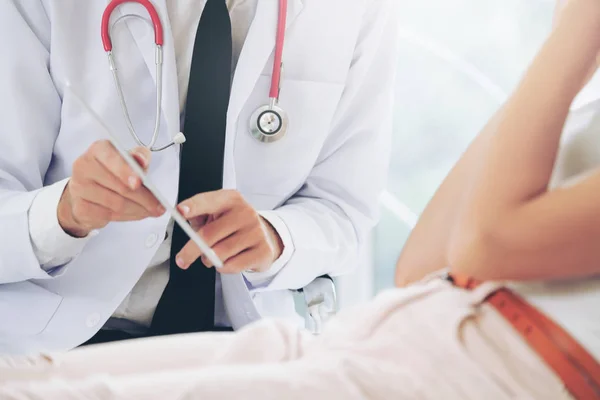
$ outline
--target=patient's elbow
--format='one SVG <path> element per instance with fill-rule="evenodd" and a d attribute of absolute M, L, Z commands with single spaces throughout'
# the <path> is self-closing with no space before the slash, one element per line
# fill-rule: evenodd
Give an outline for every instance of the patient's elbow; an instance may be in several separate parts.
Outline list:
<path fill-rule="evenodd" d="M 467 276 L 479 280 L 491 280 L 500 278 L 503 271 L 503 256 L 505 247 L 495 229 L 489 228 L 482 224 L 476 224 L 469 226 L 464 226 L 457 230 L 450 240 L 447 255 L 449 265 L 452 273 L 463 276 Z"/>

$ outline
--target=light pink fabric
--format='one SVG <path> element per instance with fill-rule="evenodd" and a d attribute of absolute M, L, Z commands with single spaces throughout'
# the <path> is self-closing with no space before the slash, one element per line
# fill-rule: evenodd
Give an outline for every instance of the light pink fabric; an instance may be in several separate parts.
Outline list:
<path fill-rule="evenodd" d="M 429 399 L 442 400 L 495 399 L 570 399 L 558 378 L 553 374 L 494 310 L 479 302 L 493 287 L 485 286 L 474 292 L 464 292 L 438 279 L 400 290 L 389 290 L 364 306 L 344 312 L 330 322 L 321 336 L 313 337 L 276 321 L 264 320 L 237 333 L 195 334 L 164 338 L 156 338 L 87 347 L 66 354 L 29 358 L 0 358 L 0 400 L 37 399 L 51 400 L 96 399 L 160 400 L 249 398 L 254 399 Z"/>

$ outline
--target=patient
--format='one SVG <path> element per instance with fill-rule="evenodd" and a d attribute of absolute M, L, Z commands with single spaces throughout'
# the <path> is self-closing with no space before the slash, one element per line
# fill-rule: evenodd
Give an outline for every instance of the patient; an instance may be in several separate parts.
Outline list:
<path fill-rule="evenodd" d="M 0 358 L 0 399 L 215 399 L 219 398 L 294 399 L 301 398 L 388 399 L 600 399 L 600 200 L 600 172 L 591 171 L 570 185 L 549 189 L 564 124 L 572 101 L 585 82 L 600 48 L 600 2 L 596 0 L 572 0 L 512 97 L 485 128 L 447 178 L 428 207 L 403 252 L 398 264 L 397 283 L 406 288 L 389 290 L 364 306 L 343 312 L 329 324 L 317 338 L 278 321 L 264 320 L 235 333 L 208 333 L 146 339 L 86 347 L 61 355 L 47 355 L 29 358 Z M 549 362 L 510 325 L 520 323 L 515 317 L 510 323 L 492 304 L 498 293 L 507 293 L 507 288 L 517 292 L 560 325 L 587 350 L 573 346 L 566 355 L 544 333 L 526 326 L 524 331 L 561 362 Z M 454 281 L 440 277 L 440 269 L 449 264 Z M 476 279 L 468 289 L 459 287 L 465 276 Z M 541 319 L 536 312 L 524 316 Z"/>

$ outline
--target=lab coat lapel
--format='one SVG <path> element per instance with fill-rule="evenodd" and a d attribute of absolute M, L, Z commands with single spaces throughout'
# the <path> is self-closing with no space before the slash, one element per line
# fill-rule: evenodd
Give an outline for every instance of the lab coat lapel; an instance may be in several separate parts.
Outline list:
<path fill-rule="evenodd" d="M 255 16 L 239 58 L 233 81 L 229 112 L 230 119 L 236 120 L 243 107 L 253 90 L 259 77 L 270 57 L 274 52 L 276 40 L 276 33 L 278 14 L 278 1 L 270 0 L 259 0 Z M 288 0 L 288 7 L 286 29 L 290 27 L 303 9 L 303 0 Z M 268 92 L 264 93 L 266 104 L 268 101 Z M 285 48 L 284 50 L 283 62 L 285 65 Z"/>
<path fill-rule="evenodd" d="M 173 38 L 165 0 L 152 0 L 163 26 L 164 35 L 163 56 L 163 80 L 162 84 L 163 94 L 161 109 L 167 125 L 167 137 L 159 138 L 157 145 L 162 145 L 166 141 L 170 141 L 172 136 L 179 131 L 179 99 L 177 75 Z M 156 86 L 157 83 L 156 68 L 156 48 L 154 44 L 154 33 L 151 24 L 142 22 L 137 18 L 126 18 L 121 23 L 126 25 L 134 40 L 146 64 Z M 149 15 L 144 7 L 134 2 L 126 2 L 115 9 L 115 16 L 110 20 L 114 22 L 118 17 L 129 14 L 139 15 L 149 20 Z M 116 55 L 121 58 L 134 57 L 134 55 Z"/>

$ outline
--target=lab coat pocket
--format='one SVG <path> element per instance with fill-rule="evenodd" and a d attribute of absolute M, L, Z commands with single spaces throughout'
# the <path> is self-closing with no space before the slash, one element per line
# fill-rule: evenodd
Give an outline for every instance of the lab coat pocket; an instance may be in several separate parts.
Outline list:
<path fill-rule="evenodd" d="M 31 282 L 23 282 L 0 285 L 0 322 L 0 336 L 36 335 L 40 333 L 44 330 L 62 302 L 62 297 L 43 288 Z"/>

